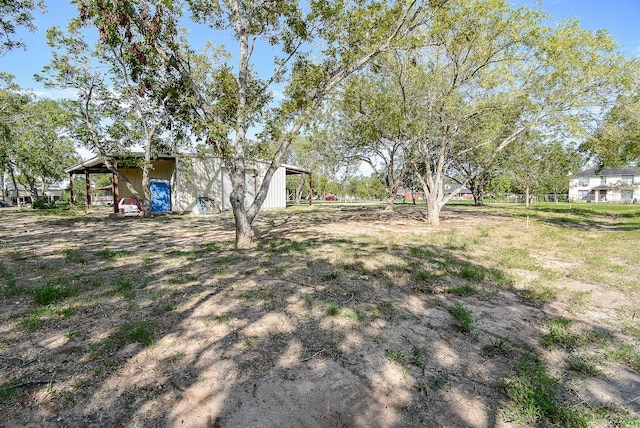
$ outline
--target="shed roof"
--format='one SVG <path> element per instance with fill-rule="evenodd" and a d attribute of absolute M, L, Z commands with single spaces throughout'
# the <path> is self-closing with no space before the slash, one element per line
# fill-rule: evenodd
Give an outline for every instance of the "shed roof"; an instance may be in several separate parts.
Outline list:
<path fill-rule="evenodd" d="M 311 171 L 300 167 L 282 164 L 281 167 L 285 168 L 286 175 L 291 175 L 304 174 L 311 175 L 312 173 Z"/>
<path fill-rule="evenodd" d="M 106 166 L 105 161 L 105 157 L 101 156 L 97 156 L 66 169 L 65 172 L 69 174 L 76 174 L 85 173 L 87 170 L 90 174 L 111 173 L 111 172 Z M 141 153 L 131 153 L 129 154 L 108 156 L 115 160 L 129 159 L 134 158 L 140 158 L 144 155 Z M 162 159 L 160 160 L 176 159 L 175 155 L 166 154 L 155 157 L 154 160 Z"/>

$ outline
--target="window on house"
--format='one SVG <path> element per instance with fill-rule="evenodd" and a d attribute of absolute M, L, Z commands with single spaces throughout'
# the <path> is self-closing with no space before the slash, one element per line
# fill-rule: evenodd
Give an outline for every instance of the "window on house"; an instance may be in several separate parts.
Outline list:
<path fill-rule="evenodd" d="M 607 177 L 605 176 L 601 176 L 600 179 L 600 184 L 606 184 L 607 182 Z"/>
<path fill-rule="evenodd" d="M 621 180 L 623 184 L 633 184 L 634 176 L 632 175 L 622 175 Z"/>
<path fill-rule="evenodd" d="M 579 190 L 578 192 L 578 196 L 580 200 L 586 200 L 588 197 L 589 191 L 587 190 Z"/>
<path fill-rule="evenodd" d="M 631 201 L 633 198 L 633 191 L 629 190 L 625 190 L 621 191 L 621 196 L 622 200 Z"/>
<path fill-rule="evenodd" d="M 581 187 L 587 187 L 589 184 L 589 178 L 587 177 L 579 177 L 578 181 L 578 185 Z"/>

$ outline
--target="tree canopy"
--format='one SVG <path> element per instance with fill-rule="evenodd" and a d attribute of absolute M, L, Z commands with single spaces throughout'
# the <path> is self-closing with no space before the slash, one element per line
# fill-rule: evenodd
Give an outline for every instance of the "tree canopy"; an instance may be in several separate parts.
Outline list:
<path fill-rule="evenodd" d="M 44 0 L 0 0 L 0 56 L 13 49 L 26 47 L 21 40 L 16 40 L 15 35 L 18 27 L 24 27 L 32 31 L 36 29 L 33 23 L 34 19 L 32 13 L 34 9 L 38 8 L 44 10 Z"/>

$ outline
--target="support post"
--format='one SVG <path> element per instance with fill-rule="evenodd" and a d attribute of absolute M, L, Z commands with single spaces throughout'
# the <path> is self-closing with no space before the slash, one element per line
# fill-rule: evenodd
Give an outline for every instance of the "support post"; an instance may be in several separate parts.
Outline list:
<path fill-rule="evenodd" d="M 87 210 L 91 210 L 92 206 L 91 187 L 90 176 L 89 169 L 85 167 L 85 174 L 87 202 Z"/>
<path fill-rule="evenodd" d="M 312 174 L 309 174 L 309 205 L 312 205 L 313 197 L 313 193 L 312 178 Z"/>
<path fill-rule="evenodd" d="M 114 213 L 118 213 L 119 211 L 118 207 L 119 195 L 119 180 L 118 176 L 114 173 L 112 173 L 112 181 L 113 201 L 113 205 Z M 114 168 L 117 168 L 117 163 L 115 160 L 113 163 Z"/>
<path fill-rule="evenodd" d="M 69 180 L 70 200 L 70 206 L 73 208 L 77 207 L 76 206 L 75 200 L 74 181 L 74 174 L 70 172 L 69 176 Z"/>

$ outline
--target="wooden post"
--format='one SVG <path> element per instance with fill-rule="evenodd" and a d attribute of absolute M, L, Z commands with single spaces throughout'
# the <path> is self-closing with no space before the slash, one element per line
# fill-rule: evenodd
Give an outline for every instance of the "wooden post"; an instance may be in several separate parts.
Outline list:
<path fill-rule="evenodd" d="M 313 197 L 313 193 L 312 178 L 312 174 L 309 174 L 309 205 L 312 205 Z"/>
<path fill-rule="evenodd" d="M 76 205 L 75 202 L 74 182 L 74 174 L 70 173 L 69 177 L 70 183 L 69 182 L 70 198 L 70 206 L 74 209 Z"/>
<path fill-rule="evenodd" d="M 113 205 L 114 213 L 118 213 L 119 211 L 118 207 L 119 197 L 119 180 L 118 176 L 114 173 L 112 173 L 112 181 L 113 201 Z M 115 160 L 113 163 L 114 168 L 117 168 L 117 163 Z"/>
<path fill-rule="evenodd" d="M 89 169 L 85 167 L 85 174 L 87 201 L 87 208 L 89 211 L 92 207 L 91 188 L 90 176 Z"/>

